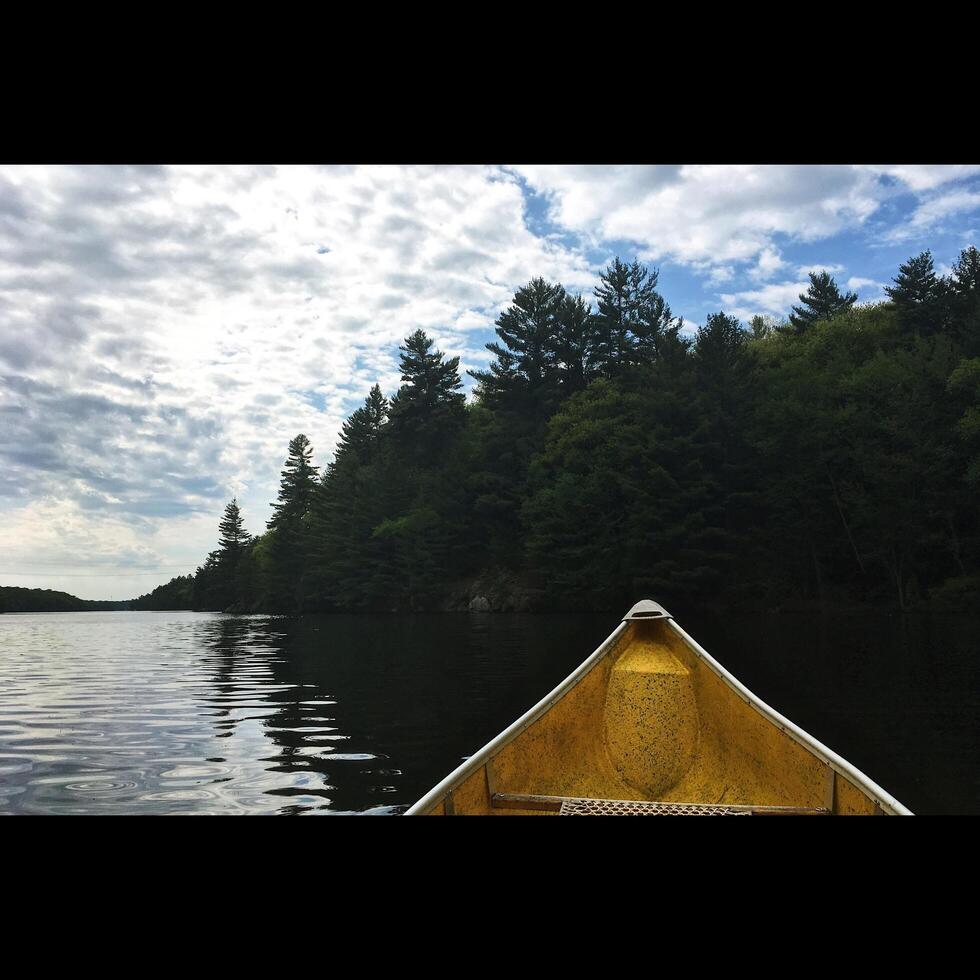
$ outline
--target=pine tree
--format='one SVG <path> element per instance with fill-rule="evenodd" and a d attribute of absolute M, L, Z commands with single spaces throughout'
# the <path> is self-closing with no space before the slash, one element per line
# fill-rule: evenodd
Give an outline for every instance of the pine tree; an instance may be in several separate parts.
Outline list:
<path fill-rule="evenodd" d="M 488 403 L 506 396 L 517 387 L 533 391 L 557 375 L 556 341 L 560 328 L 560 317 L 566 294 L 562 285 L 548 283 L 542 278 L 536 278 L 516 292 L 512 304 L 496 320 L 496 332 L 501 342 L 489 342 L 485 348 L 497 357 L 487 371 L 468 372 L 479 382 L 479 397 Z"/>
<path fill-rule="evenodd" d="M 245 531 L 243 522 L 237 502 L 237 498 L 233 498 L 226 506 L 223 518 L 219 524 L 219 546 L 223 560 L 236 560 L 249 537 Z"/>
<path fill-rule="evenodd" d="M 593 360 L 595 340 L 594 333 L 595 324 L 590 304 L 581 296 L 574 297 L 565 294 L 557 315 L 558 327 L 554 347 L 561 396 L 566 397 L 584 388 L 591 379 L 593 372 Z"/>
<path fill-rule="evenodd" d="M 392 400 L 387 444 L 374 481 L 378 489 L 372 495 L 384 510 L 369 534 L 371 553 L 376 556 L 373 578 L 366 586 L 376 600 L 403 608 L 420 608 L 433 599 L 440 569 L 451 570 L 445 546 L 461 523 L 454 502 L 462 476 L 458 471 L 466 414 L 458 357 L 445 358 L 421 329 L 407 337 L 401 349 L 402 385 Z"/>
<path fill-rule="evenodd" d="M 246 597 L 239 596 L 239 572 L 242 560 L 250 541 L 250 537 L 245 531 L 236 497 L 226 505 L 223 517 L 219 524 L 219 539 L 218 562 L 213 576 L 212 597 L 217 607 L 223 609 L 237 604 Z"/>
<path fill-rule="evenodd" d="M 461 425 L 465 400 L 458 371 L 459 357 L 445 359 L 441 350 L 432 351 L 433 341 L 420 329 L 408 336 L 400 348 L 401 386 L 391 402 L 390 419 L 403 447 L 408 450 L 434 451 L 439 442 L 450 435 L 450 429 Z"/>
<path fill-rule="evenodd" d="M 282 471 L 277 504 L 273 504 L 274 514 L 268 525 L 270 531 L 268 584 L 271 602 L 278 610 L 292 612 L 302 610 L 305 596 L 304 582 L 310 545 L 307 520 L 317 480 L 318 467 L 312 465 L 312 446 L 305 435 L 299 434 L 289 442 L 288 457 Z"/>
<path fill-rule="evenodd" d="M 362 608 L 370 598 L 366 584 L 378 559 L 373 553 L 370 539 L 371 531 L 383 518 L 385 494 L 378 479 L 386 434 L 389 404 L 376 383 L 364 402 L 344 423 L 335 456 L 315 489 L 311 506 L 309 529 L 312 591 L 320 608 Z"/>
<path fill-rule="evenodd" d="M 765 315 L 755 315 L 750 320 L 749 325 L 754 339 L 759 340 L 768 338 L 778 333 L 780 329 L 780 325 L 778 321 L 771 316 Z"/>
<path fill-rule="evenodd" d="M 204 563 L 196 570 L 192 592 L 192 603 L 195 610 L 209 611 L 224 609 L 226 596 L 220 581 L 220 560 L 221 556 L 219 551 L 212 551 L 208 555 Z"/>
<path fill-rule="evenodd" d="M 378 452 L 389 412 L 389 401 L 383 394 L 379 385 L 375 384 L 367 397 L 363 406 L 354 411 L 350 417 L 343 423 L 335 458 L 353 456 L 362 462 L 370 462 Z"/>
<path fill-rule="evenodd" d="M 899 273 L 894 279 L 895 285 L 885 290 L 895 305 L 903 328 L 907 330 L 926 334 L 940 332 L 944 326 L 943 300 L 945 291 L 943 283 L 935 274 L 931 252 L 927 250 L 900 266 Z"/>
<path fill-rule="evenodd" d="M 980 252 L 972 245 L 962 251 L 954 266 L 949 282 L 951 294 L 950 303 L 955 321 L 955 333 L 967 356 L 980 356 Z"/>
<path fill-rule="evenodd" d="M 716 374 L 730 366 L 743 348 L 747 335 L 736 317 L 719 312 L 708 316 L 704 327 L 698 329 L 693 350 L 695 360 L 700 372 Z"/>
<path fill-rule="evenodd" d="M 957 262 L 954 264 L 952 278 L 952 287 L 957 294 L 963 296 L 971 294 L 975 296 L 980 295 L 980 251 L 972 245 L 962 251 Z"/>
<path fill-rule="evenodd" d="M 277 503 L 273 504 L 274 515 L 268 524 L 270 529 L 277 528 L 287 523 L 302 519 L 307 513 L 319 468 L 311 464 L 313 448 L 305 434 L 299 434 L 289 442 L 288 456 L 281 474 L 281 480 Z"/>
<path fill-rule="evenodd" d="M 595 317 L 595 357 L 600 374 L 613 376 L 631 365 L 649 363 L 655 358 L 658 339 L 672 321 L 671 309 L 656 290 L 659 274 L 658 270 L 649 270 L 635 261 L 628 265 L 617 257 L 601 277 L 600 285 L 594 289 L 598 307 Z"/>
<path fill-rule="evenodd" d="M 842 294 L 832 276 L 825 272 L 810 272 L 810 286 L 807 292 L 798 296 L 803 306 L 793 306 L 789 319 L 798 334 L 804 332 L 812 323 L 823 320 L 828 320 L 851 307 L 858 298 L 855 292 Z"/>

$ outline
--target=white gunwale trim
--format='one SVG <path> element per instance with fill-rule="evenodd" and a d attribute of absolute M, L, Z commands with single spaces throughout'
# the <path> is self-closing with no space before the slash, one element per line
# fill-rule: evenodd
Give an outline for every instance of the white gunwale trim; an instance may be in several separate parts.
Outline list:
<path fill-rule="evenodd" d="M 851 764 L 769 706 L 755 695 L 717 661 L 671 618 L 667 624 L 675 630 L 690 649 L 722 680 L 739 696 L 764 717 L 782 730 L 797 742 L 871 797 L 881 809 L 895 815 L 913 815 L 911 811 Z"/>
<path fill-rule="evenodd" d="M 404 816 L 422 814 L 437 805 L 451 791 L 487 762 L 518 735 L 544 714 L 587 674 L 610 650 L 630 624 L 623 620 L 595 652 L 548 694 L 510 726 L 453 771 L 405 812 Z"/>

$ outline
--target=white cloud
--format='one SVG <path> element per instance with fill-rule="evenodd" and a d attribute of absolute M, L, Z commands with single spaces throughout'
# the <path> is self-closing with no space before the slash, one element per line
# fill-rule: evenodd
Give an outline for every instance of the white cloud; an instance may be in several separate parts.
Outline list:
<path fill-rule="evenodd" d="M 772 239 L 779 233 L 800 241 L 815 241 L 861 224 L 876 211 L 886 193 L 876 172 L 864 167 L 818 166 L 696 165 L 692 166 L 524 166 L 516 168 L 535 191 L 547 196 L 554 220 L 594 241 L 625 240 L 639 244 L 645 262 L 669 258 L 686 264 L 725 264 L 754 261 L 761 273 L 777 254 Z"/>
<path fill-rule="evenodd" d="M 889 296 L 885 291 L 886 284 L 873 279 L 858 277 L 850 277 L 847 281 L 847 288 L 858 293 L 859 297 L 858 305 L 863 305 L 877 303 L 888 300 Z"/>
<path fill-rule="evenodd" d="M 710 269 L 708 280 L 708 284 L 712 286 L 718 286 L 733 279 L 735 275 L 735 269 L 731 266 L 718 266 Z"/>
<path fill-rule="evenodd" d="M 980 174 L 980 165 L 916 165 L 902 164 L 904 165 L 874 166 L 866 168 L 875 174 L 886 174 L 900 181 L 912 192 L 930 191 L 947 183 Z"/>
<path fill-rule="evenodd" d="M 377 381 L 389 394 L 399 385 L 397 347 L 406 334 L 421 326 L 465 368 L 485 365 L 487 356 L 474 332 L 488 327 L 517 287 L 536 274 L 588 292 L 598 277 L 580 249 L 534 235 L 525 224 L 522 185 L 513 175 L 494 167 L 193 167 L 0 167 L 0 406 L 6 425 L 0 468 L 0 502 L 5 528 L 17 528 L 24 541 L 40 542 L 39 500 L 60 515 L 65 561 L 102 543 L 123 561 L 121 526 L 154 543 L 150 561 L 180 564 L 189 549 L 198 561 L 214 546 L 222 504 L 236 491 L 243 496 L 253 533 L 265 529 L 288 440 L 302 430 L 312 439 L 320 464 L 327 461 L 342 421 Z M 101 582 L 78 588 L 76 594 L 107 594 Z"/>
<path fill-rule="evenodd" d="M 756 314 L 767 314 L 775 316 L 787 315 L 791 307 L 798 304 L 800 295 L 806 292 L 809 286 L 807 281 L 773 283 L 757 289 L 722 295 L 725 312 L 747 322 Z"/>
<path fill-rule="evenodd" d="M 958 189 L 929 198 L 917 207 L 909 219 L 904 223 L 890 230 L 885 236 L 885 240 L 896 242 L 918 237 L 937 226 L 942 220 L 960 214 L 967 214 L 980 208 L 980 192 L 963 189 Z"/>
<path fill-rule="evenodd" d="M 749 270 L 749 275 L 752 279 L 764 281 L 769 279 L 787 265 L 776 249 L 767 245 L 759 254 L 757 263 L 754 269 Z"/>
<path fill-rule="evenodd" d="M 828 263 L 810 263 L 801 265 L 797 267 L 796 272 L 798 276 L 809 276 L 810 272 L 817 273 L 826 272 L 832 275 L 836 275 L 844 270 L 844 266 L 840 264 Z"/>

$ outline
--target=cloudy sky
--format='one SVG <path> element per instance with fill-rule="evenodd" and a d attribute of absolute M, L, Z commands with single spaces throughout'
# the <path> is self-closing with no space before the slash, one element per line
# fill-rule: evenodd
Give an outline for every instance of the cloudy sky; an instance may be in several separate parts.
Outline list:
<path fill-rule="evenodd" d="M 237 494 L 250 532 L 264 530 L 288 441 L 300 431 L 311 437 L 320 465 L 328 461 L 342 421 L 377 381 L 388 394 L 398 387 L 397 343 L 420 326 L 467 369 L 484 366 L 494 319 L 522 283 L 539 274 L 587 295 L 614 254 L 659 267 L 661 292 L 692 330 L 712 312 L 785 314 L 805 287 L 808 269 L 828 269 L 865 302 L 876 301 L 904 259 L 929 247 L 944 271 L 968 243 L 980 244 L 980 166 L 597 166 L 449 167 L 0 166 L 0 584 L 61 589 L 86 598 L 131 598 L 197 566 L 215 545 L 224 502 Z"/>

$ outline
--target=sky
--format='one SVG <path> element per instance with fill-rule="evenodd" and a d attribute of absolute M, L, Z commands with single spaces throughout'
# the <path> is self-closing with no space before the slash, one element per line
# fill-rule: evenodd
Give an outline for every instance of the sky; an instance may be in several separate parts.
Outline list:
<path fill-rule="evenodd" d="M 900 263 L 928 248 L 944 273 L 968 244 L 980 244 L 980 166 L 951 165 L 199 166 L 0 166 L 0 585 L 58 589 L 89 599 L 131 599 L 180 574 L 190 574 L 217 545 L 217 525 L 226 502 L 237 495 L 248 531 L 262 533 L 270 516 L 288 441 L 302 431 L 312 440 L 318 465 L 328 464 L 341 425 L 377 382 L 389 396 L 399 387 L 398 344 L 421 327 L 447 355 L 459 355 L 462 370 L 485 367 L 495 319 L 525 282 L 539 275 L 589 297 L 606 265 L 617 255 L 659 269 L 659 290 L 691 333 L 712 313 L 785 315 L 807 285 L 809 271 L 827 269 L 864 304 L 881 300 Z"/>

